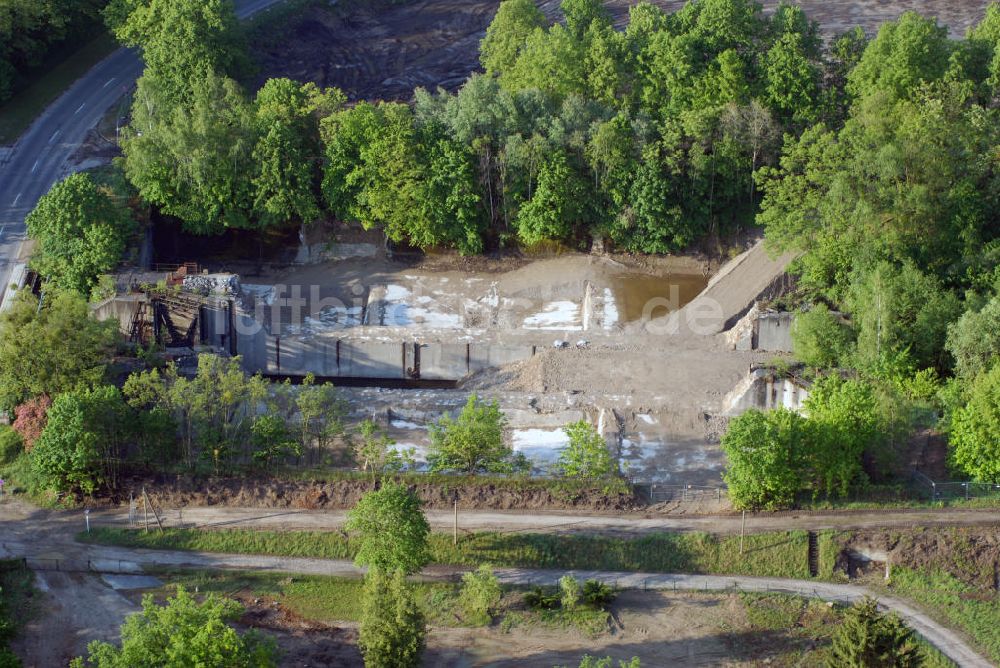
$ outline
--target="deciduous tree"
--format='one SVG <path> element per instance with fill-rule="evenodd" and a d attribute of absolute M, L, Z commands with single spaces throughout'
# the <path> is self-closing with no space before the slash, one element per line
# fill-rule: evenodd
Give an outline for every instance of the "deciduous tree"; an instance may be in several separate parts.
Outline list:
<path fill-rule="evenodd" d="M 388 481 L 378 489 L 364 495 L 349 513 L 345 528 L 359 535 L 360 544 L 355 560 L 356 565 L 388 573 L 399 571 L 406 574 L 418 572 L 429 560 L 428 544 L 429 526 L 421 508 L 421 503 L 405 486 Z"/>
<path fill-rule="evenodd" d="M 484 472 L 498 472 L 511 471 L 513 450 L 505 440 L 506 419 L 496 402 L 480 401 L 477 395 L 473 394 L 457 417 L 453 418 L 446 413 L 430 430 L 431 446 L 429 461 L 433 470 L 445 471 L 449 470 L 472 474 Z"/>
<path fill-rule="evenodd" d="M 967 404 L 956 411 L 951 420 L 950 443 L 952 447 L 951 458 L 957 467 L 979 480 L 987 482 L 1000 482 L 1000 450 L 996 447 L 1000 440 L 1000 363 L 994 362 L 989 369 L 978 376 L 972 383 Z"/>
<path fill-rule="evenodd" d="M 564 428 L 569 440 L 568 444 L 560 453 L 558 466 L 563 475 L 575 478 L 596 479 L 609 477 L 618 474 L 618 466 L 611 454 L 604 437 L 585 419 L 568 425 Z"/>
<path fill-rule="evenodd" d="M 29 236 L 38 242 L 31 260 L 32 265 L 55 285 L 61 288 L 73 289 L 88 295 L 99 275 L 115 268 L 122 257 L 128 238 L 134 227 L 129 209 L 96 184 L 88 173 L 77 173 L 54 185 L 50 191 L 40 199 L 36 207 L 25 219 Z"/>
<path fill-rule="evenodd" d="M 228 623 L 235 621 L 243 609 L 237 602 L 210 594 L 199 604 L 183 587 L 178 587 L 177 593 L 163 606 L 157 604 L 151 594 L 144 597 L 141 612 L 128 616 L 121 628 L 121 646 L 94 640 L 88 647 L 88 657 L 73 660 L 72 668 L 130 668 L 136 666 L 148 666 L 152 668 L 180 668 L 184 666 L 199 666 L 223 668 L 270 668 L 277 665 L 278 650 L 273 641 L 252 631 L 241 635 Z"/>
<path fill-rule="evenodd" d="M 77 387 L 98 385 L 103 378 L 106 363 L 119 337 L 115 321 L 98 322 L 91 317 L 86 300 L 76 292 L 47 292 L 42 305 L 26 290 L 19 293 L 11 309 L 0 316 L 0 408 L 9 412 L 23 402 L 39 395 L 53 396 Z"/>

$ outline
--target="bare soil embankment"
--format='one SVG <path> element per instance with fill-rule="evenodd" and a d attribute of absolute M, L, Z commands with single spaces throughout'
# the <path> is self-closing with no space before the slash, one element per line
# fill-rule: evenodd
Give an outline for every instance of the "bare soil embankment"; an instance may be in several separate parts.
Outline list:
<path fill-rule="evenodd" d="M 410 100 L 414 87 L 457 89 L 473 71 L 479 70 L 479 44 L 499 5 L 499 0 L 417 0 L 398 4 L 377 1 L 312 7 L 288 19 L 284 24 L 254 40 L 251 46 L 260 70 L 259 84 L 270 77 L 286 77 L 340 88 L 352 99 Z M 856 0 L 841 2 L 802 0 L 798 3 L 829 37 L 859 25 L 873 35 L 884 22 L 896 19 L 906 10 L 936 17 L 957 38 L 983 18 L 989 0 Z M 618 28 L 627 25 L 629 9 L 636 0 L 609 0 L 606 4 Z M 559 17 L 559 0 L 542 0 L 537 3 L 551 20 Z M 670 13 L 684 6 L 685 0 L 653 0 Z M 779 0 L 763 0 L 764 11 L 773 12 Z"/>
<path fill-rule="evenodd" d="M 250 508 L 347 509 L 354 507 L 363 495 L 375 488 L 375 483 L 365 480 L 303 481 L 284 481 L 269 479 L 218 478 L 200 479 L 179 476 L 176 480 L 159 482 L 137 481 L 131 487 L 138 491 L 144 487 L 156 506 L 163 508 L 182 508 L 190 506 L 217 506 Z M 446 509 L 452 507 L 456 498 L 461 508 L 469 510 L 567 510 L 613 512 L 633 510 L 641 506 L 639 499 L 629 494 L 606 493 L 599 489 L 587 489 L 530 481 L 505 481 L 493 482 L 457 478 L 444 482 L 422 482 L 408 485 L 427 509 Z M 121 499 L 107 499 L 111 504 Z"/>

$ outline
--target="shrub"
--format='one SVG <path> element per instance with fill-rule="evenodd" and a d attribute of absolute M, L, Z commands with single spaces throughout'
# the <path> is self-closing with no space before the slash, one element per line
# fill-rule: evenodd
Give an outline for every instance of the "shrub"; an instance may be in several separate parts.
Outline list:
<path fill-rule="evenodd" d="M 561 604 L 563 608 L 568 609 L 576 607 L 580 601 L 581 593 L 580 583 L 573 577 L 567 574 L 561 577 L 559 581 L 559 585 L 561 593 Z"/>
<path fill-rule="evenodd" d="M 895 613 L 887 615 L 880 612 L 874 599 L 867 598 L 852 607 L 845 613 L 844 620 L 834 634 L 827 664 L 830 668 L 866 668 L 870 666 L 892 666 L 896 668 L 915 668 L 922 664 L 922 654 L 913 634 Z"/>
<path fill-rule="evenodd" d="M 477 570 L 463 575 L 463 584 L 460 595 L 461 604 L 466 611 L 478 621 L 484 624 L 489 623 L 492 612 L 500 602 L 502 594 L 499 582 L 490 566 L 483 563 Z"/>
<path fill-rule="evenodd" d="M 604 583 L 594 579 L 588 579 L 583 583 L 582 593 L 583 599 L 589 604 L 597 608 L 603 608 L 612 602 L 616 595 L 612 587 Z"/>
<path fill-rule="evenodd" d="M 416 668 L 420 663 L 420 658 L 425 646 L 426 627 L 424 618 L 417 606 L 410 588 L 401 569 L 396 571 L 390 576 L 376 569 L 370 572 L 366 578 L 363 599 L 363 606 L 359 642 L 366 668 Z"/>
<path fill-rule="evenodd" d="M 14 462 L 20 454 L 24 453 L 24 443 L 21 437 L 15 430 L 8 426 L 4 425 L 0 425 L 0 465 L 5 465 Z"/>
<path fill-rule="evenodd" d="M 178 588 L 176 595 L 163 606 L 158 605 L 150 594 L 144 598 L 142 611 L 127 618 L 122 626 L 120 646 L 94 640 L 88 647 L 89 658 L 77 658 L 70 664 L 74 668 L 117 668 L 121 666 L 215 666 L 219 665 L 268 667 L 277 665 L 277 648 L 272 640 L 262 637 L 251 631 L 241 636 L 226 623 L 233 620 L 241 613 L 241 606 L 235 602 L 211 594 L 200 604 L 182 588 Z"/>
<path fill-rule="evenodd" d="M 557 593 L 552 593 L 547 591 L 540 586 L 537 586 L 525 594 L 524 600 L 528 607 L 537 610 L 553 610 L 559 607 L 561 596 Z"/>
<path fill-rule="evenodd" d="M 15 410 L 15 420 L 12 425 L 13 429 L 19 433 L 23 441 L 25 449 L 30 451 L 42 433 L 47 422 L 47 412 L 53 403 L 49 395 L 41 395 L 19 405 Z"/>

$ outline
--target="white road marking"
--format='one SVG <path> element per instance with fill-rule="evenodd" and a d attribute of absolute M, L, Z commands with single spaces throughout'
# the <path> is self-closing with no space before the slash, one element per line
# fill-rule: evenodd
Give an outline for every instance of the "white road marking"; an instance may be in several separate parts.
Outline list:
<path fill-rule="evenodd" d="M 80 106 L 76 111 L 74 115 L 78 114 L 81 111 L 85 108 L 86 104 L 87 103 L 84 103 L 80 105 Z"/>
<path fill-rule="evenodd" d="M 105 88 L 112 84 L 116 79 L 116 77 L 113 77 L 102 87 Z"/>
<path fill-rule="evenodd" d="M 61 130 L 56 130 L 55 132 L 50 139 L 49 144 L 52 144 L 61 132 Z"/>
<path fill-rule="evenodd" d="M 36 160 L 33 167 L 31 171 L 33 173 L 37 170 L 40 160 Z"/>
<path fill-rule="evenodd" d="M 14 207 L 16 207 L 20 198 L 22 194 L 23 193 L 18 193 L 18 194 L 15 198 L 12 205 Z"/>

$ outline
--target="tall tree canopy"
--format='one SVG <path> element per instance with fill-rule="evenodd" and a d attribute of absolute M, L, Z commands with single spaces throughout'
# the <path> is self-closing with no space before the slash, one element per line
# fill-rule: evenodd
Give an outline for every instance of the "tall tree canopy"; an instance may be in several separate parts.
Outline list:
<path fill-rule="evenodd" d="M 26 221 L 29 236 L 38 242 L 31 261 L 33 266 L 57 287 L 75 289 L 85 294 L 89 293 L 99 274 L 112 270 L 122 258 L 128 236 L 134 227 L 129 209 L 106 189 L 99 188 L 89 174 L 77 173 L 56 184 L 39 202 Z"/>
<path fill-rule="evenodd" d="M 245 62 L 246 58 L 232 0 L 112 0 L 105 12 L 109 24 L 116 36 L 123 44 L 141 49 L 148 73 L 159 79 L 167 100 L 175 102 L 186 96 L 201 74 L 207 70 L 233 75 Z"/>
<path fill-rule="evenodd" d="M 58 291 L 47 293 L 42 305 L 27 291 L 21 291 L 9 310 L 0 316 L 0 410 L 10 411 L 26 400 L 43 394 L 54 396 L 65 391 L 99 384 L 103 377 L 106 363 L 118 339 L 117 322 L 97 322 L 90 315 L 86 300 L 76 292 Z"/>

